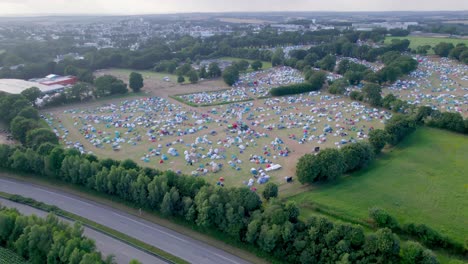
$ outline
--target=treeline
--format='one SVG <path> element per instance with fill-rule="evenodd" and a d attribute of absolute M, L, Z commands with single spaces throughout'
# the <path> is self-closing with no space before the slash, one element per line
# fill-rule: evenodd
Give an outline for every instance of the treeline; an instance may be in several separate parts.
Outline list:
<path fill-rule="evenodd" d="M 27 99 L 22 94 L 18 95 L 12 95 L 4 93 L 0 93 L 0 113 L 6 113 L 0 116 L 0 120 L 8 126 L 14 138 L 27 147 L 36 147 L 46 142 L 54 144 L 58 144 L 58 140 L 55 134 L 45 125 L 41 121 L 38 111 L 32 107 L 32 102 Z"/>
<path fill-rule="evenodd" d="M 440 56 L 443 57 L 448 57 L 459 61 L 463 63 L 468 64 L 468 48 L 465 43 L 460 43 L 455 46 L 451 43 L 442 42 L 433 47 L 433 49 L 435 54 Z"/>
<path fill-rule="evenodd" d="M 178 175 L 171 171 L 162 172 L 149 168 L 141 168 L 132 160 L 117 161 L 110 159 L 98 159 L 95 155 L 83 154 L 74 149 L 66 150 L 56 144 L 56 139 L 52 141 L 44 140 L 35 141 L 32 145 L 20 146 L 0 145 L 0 168 L 29 173 L 38 177 L 49 177 L 122 199 L 136 206 L 159 212 L 167 217 L 176 217 L 190 224 L 194 223 L 198 226 L 217 230 L 232 239 L 254 245 L 259 251 L 270 255 L 279 260 L 290 263 L 308 263 L 346 261 L 357 263 L 382 262 L 397 262 L 404 259 L 398 254 L 405 249 L 400 246 L 398 238 L 388 228 L 366 235 L 361 227 L 330 222 L 324 218 L 311 218 L 304 222 L 298 219 L 300 209 L 293 203 L 283 203 L 275 198 L 275 188 L 267 192 L 268 202 L 263 202 L 258 195 L 247 188 L 223 188 L 207 184 L 203 179 Z M 360 167 L 361 161 L 348 160 L 348 169 Z"/>
<path fill-rule="evenodd" d="M 44 219 L 34 215 L 30 216 L 23 216 L 14 209 L 0 208 L 0 246 L 13 250 L 18 254 L 33 264 L 54 263 L 75 263 L 79 264 L 92 263 L 101 263 L 110 264 L 115 263 L 111 255 L 106 260 L 102 260 L 102 254 L 96 250 L 96 246 L 94 241 L 83 236 L 83 229 L 81 225 L 76 223 L 72 226 L 59 220 L 58 218 L 51 214 Z"/>
<path fill-rule="evenodd" d="M 407 223 L 409 224 L 402 225 L 392 216 L 384 210 L 379 208 L 371 208 L 369 211 L 369 216 L 379 228 L 388 228 L 397 233 L 408 236 L 420 242 L 427 247 L 433 249 L 444 249 L 461 256 L 468 256 L 468 249 L 462 244 L 453 240 L 447 236 L 442 235 L 433 229 L 423 224 Z"/>
<path fill-rule="evenodd" d="M 311 71 L 306 74 L 306 82 L 298 84 L 295 84 L 277 87 L 270 90 L 270 94 L 273 96 L 280 96 L 296 94 L 320 90 L 323 86 L 326 80 L 326 73 L 319 71 Z"/>
<path fill-rule="evenodd" d="M 294 263 L 312 263 L 346 261 L 354 263 L 398 262 L 406 260 L 399 255 L 406 250 L 404 245 L 400 246 L 399 238 L 388 229 L 381 229 L 374 233 L 365 233 L 362 227 L 335 223 L 320 217 L 313 217 L 304 222 L 298 219 L 299 208 L 292 202 L 284 203 L 274 198 L 262 203 L 260 196 L 246 188 L 223 188 L 207 184 L 203 179 L 178 175 L 170 171 L 162 172 L 147 168 L 140 168 L 132 160 L 118 161 L 107 159 L 99 160 L 93 155 L 81 155 L 77 150 L 64 150 L 60 147 L 51 148 L 42 146 L 35 150 L 29 148 L 0 145 L 0 167 L 30 173 L 39 177 L 51 177 L 125 200 L 136 206 L 159 212 L 165 216 L 176 217 L 190 224 L 194 223 L 198 226 L 217 230 L 232 239 L 254 245 L 258 250 L 283 262 Z M 435 256 L 430 254 L 433 263 L 437 263 Z"/>

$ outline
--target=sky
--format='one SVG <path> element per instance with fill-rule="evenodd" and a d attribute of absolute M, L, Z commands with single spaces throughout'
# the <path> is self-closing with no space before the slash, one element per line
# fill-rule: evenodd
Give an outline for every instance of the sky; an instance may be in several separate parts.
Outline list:
<path fill-rule="evenodd" d="M 237 0 L 233 1 L 219 0 L 101 0 L 0 0 L 0 16 L 11 15 L 46 14 L 149 14 L 172 13 L 205 12 L 241 12 L 272 11 L 430 11 L 453 10 L 468 10 L 468 0 L 354 0 Z"/>

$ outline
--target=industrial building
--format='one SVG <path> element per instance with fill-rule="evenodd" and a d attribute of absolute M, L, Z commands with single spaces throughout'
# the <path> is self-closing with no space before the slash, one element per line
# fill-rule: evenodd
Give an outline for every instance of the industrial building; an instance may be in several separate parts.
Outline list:
<path fill-rule="evenodd" d="M 40 89 L 43 94 L 49 94 L 62 91 L 66 87 L 74 84 L 77 82 L 77 78 L 74 76 L 62 76 L 50 74 L 44 78 L 38 79 L 32 79 L 28 81 L 23 80 L 19 79 L 0 79 L 0 91 L 6 92 L 12 94 L 20 94 L 22 91 L 32 87 L 36 87 Z"/>

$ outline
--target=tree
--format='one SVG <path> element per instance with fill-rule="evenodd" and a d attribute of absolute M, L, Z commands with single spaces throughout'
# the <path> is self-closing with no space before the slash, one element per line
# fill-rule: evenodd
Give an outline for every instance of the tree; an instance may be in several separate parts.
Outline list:
<path fill-rule="evenodd" d="M 39 120 L 39 112 L 33 107 L 30 106 L 23 109 L 18 113 L 17 118 L 18 116 L 22 117 L 35 120 Z"/>
<path fill-rule="evenodd" d="M 214 63 L 210 63 L 208 69 L 208 76 L 211 78 L 216 78 L 221 76 L 222 74 L 222 72 L 217 63 L 213 62 Z"/>
<path fill-rule="evenodd" d="M 346 92 L 346 88 L 349 84 L 348 83 L 345 79 L 341 78 L 341 79 L 336 80 L 328 87 L 328 91 L 332 94 L 343 94 Z"/>
<path fill-rule="evenodd" d="M 136 72 L 132 72 L 129 77 L 129 86 L 135 93 L 139 92 L 144 85 L 143 78 L 141 74 Z"/>
<path fill-rule="evenodd" d="M 265 188 L 262 193 L 263 197 L 267 200 L 271 199 L 269 198 L 274 198 L 278 196 L 278 187 L 275 183 L 269 182 L 265 185 Z"/>
<path fill-rule="evenodd" d="M 240 72 L 243 72 L 247 70 L 249 66 L 249 62 L 245 60 L 241 60 L 235 63 L 234 64 Z"/>
<path fill-rule="evenodd" d="M 30 130 L 38 128 L 39 126 L 38 122 L 36 120 L 27 118 L 20 116 L 16 116 L 11 122 L 10 126 L 10 130 L 14 138 L 18 140 L 23 144 L 27 143 L 26 142 L 26 135 Z"/>
<path fill-rule="evenodd" d="M 376 84 L 366 84 L 362 89 L 362 91 L 364 98 L 368 101 L 370 105 L 375 106 L 380 106 L 381 104 L 382 97 L 381 94 L 381 86 L 380 86 Z"/>
<path fill-rule="evenodd" d="M 262 68 L 263 67 L 263 63 L 261 61 L 257 60 L 253 62 L 252 62 L 251 66 L 254 71 L 256 71 Z"/>
<path fill-rule="evenodd" d="M 192 84 L 194 84 L 198 82 L 199 78 L 197 72 L 195 70 L 191 70 L 193 71 L 188 72 L 189 80 Z"/>
<path fill-rule="evenodd" d="M 328 54 L 330 55 L 326 55 L 323 59 L 318 62 L 318 67 L 319 65 L 320 69 L 327 71 L 331 71 L 330 72 L 334 70 L 336 63 L 336 57 L 332 55 Z"/>
<path fill-rule="evenodd" d="M 442 42 L 433 47 L 433 49 L 435 54 L 438 55 L 442 57 L 447 57 L 451 51 L 451 50 L 455 48 L 453 44 L 451 43 Z"/>
<path fill-rule="evenodd" d="M 231 66 L 227 68 L 226 68 L 224 72 L 223 73 L 223 78 L 226 84 L 227 84 L 230 86 L 231 86 L 236 83 L 239 79 L 239 70 L 235 67 Z"/>
<path fill-rule="evenodd" d="M 33 148 L 37 148 L 38 147 L 43 143 L 49 142 L 53 144 L 58 144 L 58 139 L 56 135 L 50 130 L 45 128 L 39 128 L 28 131 L 26 135 L 26 144 L 31 147 Z"/>
<path fill-rule="evenodd" d="M 392 216 L 384 210 L 376 207 L 374 207 L 369 210 L 369 215 L 372 220 L 374 220 L 375 224 L 380 228 L 382 228 L 386 227 L 391 229 L 392 230 L 399 228 L 399 224 L 397 220 Z"/>
<path fill-rule="evenodd" d="M 177 82 L 180 84 L 185 82 L 185 78 L 181 75 L 179 75 L 177 79 Z"/>
<path fill-rule="evenodd" d="M 374 150 L 375 154 L 379 154 L 383 148 L 386 144 L 389 138 L 389 136 L 387 132 L 381 129 L 375 129 L 369 132 L 369 142 L 372 146 Z"/>
<path fill-rule="evenodd" d="M 117 94 L 123 94 L 128 92 L 127 87 L 127 85 L 121 80 L 120 80 L 113 76 L 109 75 L 106 75 L 99 77 L 95 80 L 96 92 L 97 97 L 100 97 L 108 95 Z"/>
<path fill-rule="evenodd" d="M 36 87 L 33 87 L 26 89 L 21 92 L 21 96 L 22 95 L 30 102 L 35 105 L 35 101 L 40 97 L 42 93 L 40 89 Z"/>
<path fill-rule="evenodd" d="M 427 55 L 428 51 L 432 48 L 431 47 L 430 45 L 422 45 L 417 47 L 415 52 L 418 54 L 425 55 Z"/>
<path fill-rule="evenodd" d="M 350 172 L 361 169 L 369 164 L 373 160 L 374 156 L 374 151 L 371 145 L 367 143 L 361 142 L 351 144 L 347 145 L 341 149 L 346 167 L 345 171 Z"/>
<path fill-rule="evenodd" d="M 200 79 L 204 79 L 208 77 L 208 72 L 207 74 L 206 68 L 203 64 L 200 68 L 199 75 Z"/>
<path fill-rule="evenodd" d="M 273 68 L 274 67 L 280 65 L 282 65 L 284 62 L 285 57 L 283 49 L 279 48 L 277 49 L 276 49 L 273 55 L 271 60 Z"/>

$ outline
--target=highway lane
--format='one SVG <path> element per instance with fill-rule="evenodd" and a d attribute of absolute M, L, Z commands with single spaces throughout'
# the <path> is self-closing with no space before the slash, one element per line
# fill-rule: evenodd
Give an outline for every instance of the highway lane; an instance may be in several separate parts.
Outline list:
<path fill-rule="evenodd" d="M 32 198 L 45 203 L 57 206 L 63 209 L 119 231 L 158 248 L 192 263 L 215 264 L 225 263 L 228 264 L 241 264 L 250 263 L 245 260 L 224 251 L 201 242 L 156 224 L 98 203 L 70 194 L 24 182 L 14 180 L 10 179 L 0 178 L 0 191 Z"/>
<path fill-rule="evenodd" d="M 146 253 L 142 251 L 113 238 L 87 227 L 84 227 L 84 234 L 85 236 L 94 240 L 97 248 L 102 254 L 105 257 L 111 254 L 115 256 L 115 259 L 118 264 L 128 264 L 132 259 L 136 259 L 145 264 L 162 264 L 167 263 L 152 255 Z M 24 215 L 30 215 L 34 214 L 41 217 L 46 217 L 48 213 L 23 204 L 17 203 L 1 198 L 0 199 L 0 204 L 6 207 L 15 208 Z M 72 221 L 59 217 L 61 220 L 72 224 Z"/>

